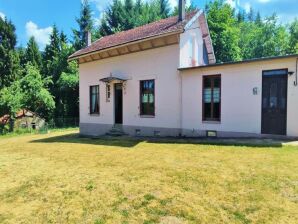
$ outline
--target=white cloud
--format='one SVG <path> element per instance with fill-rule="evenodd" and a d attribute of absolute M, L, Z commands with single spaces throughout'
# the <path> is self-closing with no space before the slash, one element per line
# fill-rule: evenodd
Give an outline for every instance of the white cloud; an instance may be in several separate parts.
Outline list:
<path fill-rule="evenodd" d="M 236 2 L 233 0 L 226 0 L 227 5 L 228 4 L 233 8 L 237 7 L 236 6 Z"/>
<path fill-rule="evenodd" d="M 251 4 L 247 2 L 247 3 L 244 4 L 244 9 L 246 13 L 249 13 L 251 9 Z"/>
<path fill-rule="evenodd" d="M 104 11 L 104 10 L 111 2 L 111 0 L 90 0 L 90 2 L 95 4 L 97 9 L 100 13 Z"/>
<path fill-rule="evenodd" d="M 233 8 L 234 8 L 238 9 L 240 6 L 240 0 L 225 0 L 225 2 L 231 6 Z"/>
<path fill-rule="evenodd" d="M 34 22 L 30 21 L 26 23 L 26 33 L 28 38 L 31 38 L 29 37 L 34 36 L 35 39 L 41 49 L 45 49 L 44 48 L 49 42 L 49 38 L 53 28 L 51 27 L 43 28 L 39 28 Z"/>
<path fill-rule="evenodd" d="M 0 13 L 0 17 L 3 19 L 5 19 L 5 14 L 1 12 Z"/>

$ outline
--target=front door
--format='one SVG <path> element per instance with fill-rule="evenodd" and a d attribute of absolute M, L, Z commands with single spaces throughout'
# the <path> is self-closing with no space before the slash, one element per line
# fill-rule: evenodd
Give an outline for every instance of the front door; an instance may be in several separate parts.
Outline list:
<path fill-rule="evenodd" d="M 262 86 L 262 134 L 286 135 L 287 109 L 287 88 L 288 72 L 285 68 L 284 70 L 263 71 Z"/>
<path fill-rule="evenodd" d="M 118 124 L 122 124 L 123 122 L 123 97 L 122 84 L 118 84 L 118 83 L 114 85 L 115 93 L 115 108 L 115 123 Z"/>

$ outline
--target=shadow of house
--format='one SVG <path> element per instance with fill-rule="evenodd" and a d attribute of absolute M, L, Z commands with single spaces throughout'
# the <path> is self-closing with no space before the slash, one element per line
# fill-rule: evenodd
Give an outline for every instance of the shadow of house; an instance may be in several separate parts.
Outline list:
<path fill-rule="evenodd" d="M 226 146 L 252 147 L 261 148 L 269 148 L 267 147 L 281 148 L 286 141 L 279 140 L 265 139 L 247 139 L 249 138 L 241 139 L 227 139 L 189 138 L 161 138 L 139 137 L 127 137 L 129 136 L 121 137 L 113 137 L 105 136 L 94 138 L 80 137 L 79 134 L 68 134 L 66 135 L 58 136 L 40 139 L 31 141 L 31 143 L 71 143 L 86 144 L 106 146 L 113 146 L 131 148 L 143 142 L 147 143 L 158 144 L 184 144 L 203 145 Z"/>

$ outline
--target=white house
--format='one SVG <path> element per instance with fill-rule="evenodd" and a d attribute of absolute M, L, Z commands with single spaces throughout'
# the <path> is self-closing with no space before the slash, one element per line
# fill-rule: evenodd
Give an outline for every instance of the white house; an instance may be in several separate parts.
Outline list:
<path fill-rule="evenodd" d="M 297 69 L 298 55 L 257 59 L 230 63 L 216 64 L 207 23 L 203 11 L 198 11 L 184 15 L 183 0 L 180 0 L 179 16 L 162 20 L 133 29 L 102 38 L 70 56 L 70 60 L 75 60 L 79 61 L 80 83 L 80 131 L 81 135 L 99 136 L 118 129 L 129 135 L 154 136 L 199 136 L 214 135 L 228 137 L 243 137 L 273 135 L 298 136 L 298 102 Z"/>

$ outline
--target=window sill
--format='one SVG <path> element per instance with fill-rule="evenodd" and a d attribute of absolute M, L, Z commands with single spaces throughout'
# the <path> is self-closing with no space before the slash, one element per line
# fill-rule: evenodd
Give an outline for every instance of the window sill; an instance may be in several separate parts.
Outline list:
<path fill-rule="evenodd" d="M 140 118 L 155 118 L 155 116 L 153 115 L 140 115 Z"/>
<path fill-rule="evenodd" d="M 99 117 L 101 115 L 99 114 L 90 114 L 89 112 L 89 116 L 95 117 Z"/>
<path fill-rule="evenodd" d="M 207 124 L 221 124 L 221 121 L 217 121 L 207 120 L 203 120 L 202 123 Z"/>

